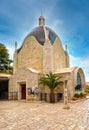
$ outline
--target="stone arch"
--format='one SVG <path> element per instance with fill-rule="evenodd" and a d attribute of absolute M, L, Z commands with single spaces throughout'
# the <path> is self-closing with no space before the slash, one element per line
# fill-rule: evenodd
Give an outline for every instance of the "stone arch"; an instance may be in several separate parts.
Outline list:
<path fill-rule="evenodd" d="M 78 84 L 77 79 L 79 75 L 81 82 L 82 87 L 81 85 L 82 88 L 81 89 L 82 92 L 84 90 L 85 84 L 85 78 L 84 73 L 82 69 L 83 68 L 76 68 L 75 73 L 75 86 L 79 85 Z"/>

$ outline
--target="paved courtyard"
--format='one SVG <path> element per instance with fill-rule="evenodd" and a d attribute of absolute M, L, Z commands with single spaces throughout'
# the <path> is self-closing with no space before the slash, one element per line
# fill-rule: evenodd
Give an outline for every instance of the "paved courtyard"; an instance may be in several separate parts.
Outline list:
<path fill-rule="evenodd" d="M 89 100 L 84 100 L 86 101 L 83 101 L 75 103 L 70 103 L 69 102 L 70 108 L 69 110 L 64 110 L 63 107 L 63 103 L 59 103 L 53 104 L 41 102 L 37 102 L 31 103 L 33 102 L 17 101 L 0 101 L 0 130 L 89 130 Z"/>

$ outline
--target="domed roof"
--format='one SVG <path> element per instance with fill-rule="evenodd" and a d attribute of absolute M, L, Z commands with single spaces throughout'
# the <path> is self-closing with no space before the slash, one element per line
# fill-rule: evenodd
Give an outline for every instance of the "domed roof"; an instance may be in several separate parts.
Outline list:
<path fill-rule="evenodd" d="M 58 37 L 57 34 L 54 31 L 48 27 L 45 26 L 45 20 L 43 16 L 41 16 L 39 17 L 39 26 L 33 29 L 25 38 L 23 42 L 24 43 L 24 42 L 29 36 L 34 36 L 39 43 L 39 44 L 44 45 L 46 39 L 46 35 L 47 35 L 48 40 L 50 40 L 50 42 L 53 45 L 56 38 L 56 37 Z M 18 53 L 20 50 L 22 48 L 23 44 L 22 45 L 18 50 Z M 46 33 L 48 33 L 46 34 Z"/>
<path fill-rule="evenodd" d="M 35 28 L 27 35 L 27 37 L 25 39 L 30 36 L 34 36 L 41 45 L 44 45 L 45 41 L 45 35 L 44 27 L 43 26 L 39 26 Z M 51 29 L 47 27 L 45 27 L 45 29 L 49 32 L 48 37 L 52 45 L 53 45 L 54 42 L 57 36 L 57 34 Z"/>

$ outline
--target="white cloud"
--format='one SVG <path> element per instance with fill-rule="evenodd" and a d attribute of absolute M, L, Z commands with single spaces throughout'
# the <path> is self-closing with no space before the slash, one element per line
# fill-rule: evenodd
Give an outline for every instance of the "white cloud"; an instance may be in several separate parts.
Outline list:
<path fill-rule="evenodd" d="M 57 20 L 54 20 L 52 26 L 53 28 L 57 28 L 63 24 L 63 21 L 59 19 L 55 19 Z"/>
<path fill-rule="evenodd" d="M 78 67 L 83 69 L 85 74 L 85 78 L 87 82 L 88 81 L 89 83 L 89 71 L 88 73 L 89 67 L 89 59 L 88 61 L 89 57 L 89 56 L 85 57 L 75 57 L 71 55 L 70 56 L 70 66 L 78 66 Z"/>
<path fill-rule="evenodd" d="M 7 46 L 8 52 L 9 50 L 10 59 L 13 59 L 13 55 L 14 55 L 15 48 L 12 48 L 12 46 Z"/>

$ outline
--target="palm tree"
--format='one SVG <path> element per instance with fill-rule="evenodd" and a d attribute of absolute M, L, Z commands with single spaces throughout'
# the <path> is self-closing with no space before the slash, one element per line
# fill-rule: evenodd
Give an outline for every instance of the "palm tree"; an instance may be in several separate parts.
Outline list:
<path fill-rule="evenodd" d="M 63 85 L 63 81 L 60 81 L 60 78 L 62 77 L 58 77 L 55 73 L 54 75 L 51 71 L 50 73 L 43 76 L 39 79 L 39 83 L 45 85 L 43 86 L 48 86 L 50 90 L 50 102 L 53 103 L 55 102 L 54 89 L 59 85 Z"/>

